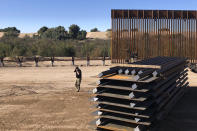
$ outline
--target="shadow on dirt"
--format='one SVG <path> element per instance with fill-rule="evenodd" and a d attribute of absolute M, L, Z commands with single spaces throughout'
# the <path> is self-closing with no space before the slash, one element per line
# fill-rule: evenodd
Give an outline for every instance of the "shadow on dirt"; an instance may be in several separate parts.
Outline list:
<path fill-rule="evenodd" d="M 158 123 L 157 130 L 158 131 L 197 131 L 197 87 L 190 87 L 186 89 L 186 93 L 185 94 L 174 106 L 171 111 L 165 119 Z"/>

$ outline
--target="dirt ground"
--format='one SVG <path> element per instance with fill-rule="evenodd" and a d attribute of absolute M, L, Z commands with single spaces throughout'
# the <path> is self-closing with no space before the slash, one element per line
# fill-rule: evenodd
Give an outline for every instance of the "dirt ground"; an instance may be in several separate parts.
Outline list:
<path fill-rule="evenodd" d="M 83 78 L 80 92 L 76 92 L 74 85 L 75 79 L 74 66 L 71 66 L 71 61 L 63 62 L 56 62 L 54 67 L 50 67 L 50 62 L 40 62 L 38 67 L 34 67 L 34 62 L 29 62 L 22 64 L 26 67 L 16 67 L 16 63 L 9 63 L 9 67 L 0 68 L 0 130 L 24 131 L 31 130 L 40 131 L 38 130 L 47 131 L 86 131 L 91 130 L 88 125 L 94 118 L 90 113 L 95 110 L 92 107 L 93 104 L 90 100 L 91 96 L 91 92 L 94 87 L 88 84 L 95 82 L 98 78 L 91 77 L 96 75 L 100 72 L 109 68 L 110 66 L 110 61 L 106 62 L 108 66 L 101 66 L 102 62 L 100 61 L 91 61 L 91 66 L 86 68 L 84 60 L 75 63 L 81 67 Z M 165 131 L 181 131 L 187 129 L 197 129 L 197 94 L 197 74 L 189 72 L 190 87 L 187 93 L 175 106 L 167 118 L 159 124 L 158 130 Z M 180 128 L 180 124 L 184 126 L 184 128 Z M 8 62 L 4 64 L 8 66 Z"/>

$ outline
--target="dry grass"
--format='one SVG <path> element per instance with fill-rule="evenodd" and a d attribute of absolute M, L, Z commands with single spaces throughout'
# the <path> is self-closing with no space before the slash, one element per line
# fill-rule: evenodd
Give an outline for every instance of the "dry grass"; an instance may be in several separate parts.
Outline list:
<path fill-rule="evenodd" d="M 110 37 L 109 32 L 87 32 L 86 38 L 87 36 L 87 38 L 96 39 L 101 39 L 105 40 L 110 39 Z"/>

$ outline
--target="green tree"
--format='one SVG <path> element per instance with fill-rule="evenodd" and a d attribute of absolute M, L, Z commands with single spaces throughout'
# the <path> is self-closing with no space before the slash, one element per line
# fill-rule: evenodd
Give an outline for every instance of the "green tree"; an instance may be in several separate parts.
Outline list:
<path fill-rule="evenodd" d="M 16 27 L 6 27 L 8 28 L 0 29 L 0 32 L 8 32 L 12 31 L 15 32 L 20 33 L 20 29 L 19 31 Z"/>
<path fill-rule="evenodd" d="M 1 43 L 0 44 L 0 58 L 5 57 L 6 57 L 6 49 L 7 47 L 6 46 L 8 45 Z"/>
<path fill-rule="evenodd" d="M 90 55 L 93 51 L 95 47 L 94 44 L 90 43 L 87 43 L 83 44 L 83 45 L 81 49 L 83 57 L 84 56 L 89 56 L 87 55 L 91 56 Z"/>
<path fill-rule="evenodd" d="M 38 30 L 38 34 L 41 35 L 48 30 L 48 27 L 44 26 L 42 27 Z"/>
<path fill-rule="evenodd" d="M 16 45 L 13 49 L 12 56 L 14 56 L 15 57 L 17 62 L 18 62 L 19 66 L 22 67 L 22 64 L 24 56 L 26 56 L 27 48 L 24 44 L 20 44 Z"/>
<path fill-rule="evenodd" d="M 40 42 L 37 46 L 37 50 L 36 54 L 33 55 L 38 55 L 42 56 L 47 57 L 55 56 L 56 54 L 56 47 L 55 43 L 51 40 L 44 40 L 40 41 Z M 45 41 L 47 42 L 44 42 Z"/>
<path fill-rule="evenodd" d="M 15 56 L 25 56 L 26 54 L 27 49 L 25 45 L 21 44 L 20 45 L 16 45 L 13 49 L 12 55 Z"/>
<path fill-rule="evenodd" d="M 89 31 L 91 32 L 99 32 L 98 28 L 94 28 Z"/>
<path fill-rule="evenodd" d="M 68 38 L 68 34 L 64 27 L 63 26 L 59 26 L 55 28 L 51 28 L 49 29 L 41 35 L 41 37 L 46 38 L 52 39 L 55 40 L 66 40 L 64 39 Z"/>
<path fill-rule="evenodd" d="M 55 28 L 56 35 L 56 39 L 59 40 L 64 40 L 68 37 L 68 33 L 63 26 L 59 26 Z"/>
<path fill-rule="evenodd" d="M 72 39 L 76 39 L 79 33 L 80 29 L 81 28 L 77 25 L 73 24 L 69 27 L 69 34 Z"/>
<path fill-rule="evenodd" d="M 77 38 L 77 39 L 82 40 L 86 39 L 86 34 L 88 33 L 84 30 L 80 30 L 82 31 L 79 31 Z"/>
<path fill-rule="evenodd" d="M 112 29 L 108 29 L 106 30 L 107 32 L 112 31 Z"/>
<path fill-rule="evenodd" d="M 109 44 L 106 42 L 105 42 L 101 49 L 101 56 L 106 56 L 104 57 L 109 56 L 110 56 L 110 44 Z"/>
<path fill-rule="evenodd" d="M 19 31 L 16 27 L 8 27 L 0 30 L 2 32 L 4 32 L 4 34 L 2 38 L 7 38 L 14 37 L 18 37 L 20 33 L 20 29 Z"/>
<path fill-rule="evenodd" d="M 7 55 L 8 57 L 10 53 L 10 46 L 6 44 L 0 43 L 0 66 L 4 66 L 4 59 Z"/>
<path fill-rule="evenodd" d="M 56 54 L 59 56 L 69 56 L 70 57 L 71 56 L 75 56 L 76 51 L 75 53 L 75 48 L 72 44 L 66 43 L 62 43 L 64 42 L 60 43 L 59 43 L 56 49 Z"/>

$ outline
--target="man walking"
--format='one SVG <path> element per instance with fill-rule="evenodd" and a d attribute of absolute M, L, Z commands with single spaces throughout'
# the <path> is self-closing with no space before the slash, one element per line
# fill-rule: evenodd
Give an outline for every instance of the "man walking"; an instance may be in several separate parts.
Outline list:
<path fill-rule="evenodd" d="M 76 78 L 75 87 L 77 88 L 77 92 L 81 91 L 80 90 L 80 87 L 82 75 L 81 69 L 80 71 L 79 67 L 76 67 L 74 72 L 76 72 Z"/>

